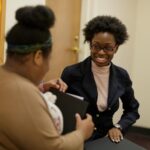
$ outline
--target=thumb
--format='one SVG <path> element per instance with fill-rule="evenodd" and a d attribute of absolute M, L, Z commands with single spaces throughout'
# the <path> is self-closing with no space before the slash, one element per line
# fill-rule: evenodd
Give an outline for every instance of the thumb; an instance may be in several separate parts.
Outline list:
<path fill-rule="evenodd" d="M 75 116 L 76 118 L 76 122 L 78 122 L 78 123 L 82 121 L 81 117 L 80 116 L 77 112 Z"/>

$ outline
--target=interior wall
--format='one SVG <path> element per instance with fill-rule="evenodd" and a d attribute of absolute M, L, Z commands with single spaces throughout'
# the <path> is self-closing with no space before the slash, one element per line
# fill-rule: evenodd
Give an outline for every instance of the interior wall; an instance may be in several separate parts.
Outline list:
<path fill-rule="evenodd" d="M 6 0 L 6 10 L 5 25 L 5 34 L 7 33 L 12 26 L 16 23 L 15 16 L 15 12 L 18 8 L 28 5 L 32 5 L 32 6 L 36 5 L 41 4 L 45 5 L 45 0 Z M 5 46 L 4 50 L 6 50 L 6 44 L 5 42 Z"/>
<path fill-rule="evenodd" d="M 45 0 L 7 0 L 6 3 L 6 26 L 5 31 L 7 32 L 10 28 L 12 26 L 16 23 L 15 16 L 15 11 L 20 7 L 28 5 L 32 5 L 33 6 L 39 4 L 43 4 L 43 5 L 45 4 Z"/>
<path fill-rule="evenodd" d="M 133 60 L 132 75 L 134 82 L 134 86 L 136 90 L 136 94 L 140 102 L 140 113 L 141 117 L 137 125 L 144 127 L 150 128 L 150 120 L 147 118 L 149 118 L 150 110 L 150 71 L 149 67 L 150 61 L 149 63 L 150 57 L 150 40 L 149 42 L 150 34 L 150 16 L 149 18 L 150 10 L 150 1 L 148 0 L 138 0 L 137 15 L 135 43 L 134 47 L 135 47 L 134 55 Z"/>

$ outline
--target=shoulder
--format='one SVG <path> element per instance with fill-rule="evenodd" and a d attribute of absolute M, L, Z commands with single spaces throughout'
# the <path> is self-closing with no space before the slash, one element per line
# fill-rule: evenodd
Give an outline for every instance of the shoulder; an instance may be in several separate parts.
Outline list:
<path fill-rule="evenodd" d="M 113 72 L 114 75 L 115 73 L 116 78 L 120 81 L 126 85 L 131 85 L 132 83 L 130 76 L 127 70 L 119 66 L 112 64 L 111 67 L 111 74 Z"/>
<path fill-rule="evenodd" d="M 115 70 L 116 73 L 121 76 L 128 76 L 129 75 L 127 70 L 122 67 L 118 66 L 114 64 L 112 64 L 111 67 L 112 70 Z"/>
<path fill-rule="evenodd" d="M 89 69 L 91 69 L 90 64 L 91 66 L 91 62 L 89 57 L 87 58 L 81 62 L 77 63 L 73 65 L 67 66 L 63 71 L 61 75 L 62 80 L 66 82 L 68 85 L 73 82 L 76 81 L 80 82 Z"/>
<path fill-rule="evenodd" d="M 47 107 L 43 97 L 37 86 L 36 86 L 32 83 L 29 81 L 25 79 L 21 79 L 17 81 L 17 88 L 19 89 L 19 93 L 21 93 L 18 95 L 22 95 L 22 100 L 28 103 L 30 103 L 30 104 L 35 106 L 36 105 L 38 106 L 39 105 L 46 108 Z"/>
<path fill-rule="evenodd" d="M 86 70 L 90 68 L 91 64 L 91 58 L 89 57 L 87 58 L 81 62 L 68 66 L 64 68 L 63 73 L 75 74 L 78 73 L 82 74 L 82 73 L 86 72 Z"/>
<path fill-rule="evenodd" d="M 39 103 L 43 105 L 44 105 L 43 101 L 44 102 L 40 92 L 38 88 L 32 82 L 25 78 L 17 74 L 5 71 L 5 77 L 3 77 L 3 89 L 2 89 L 5 94 L 4 96 L 6 100 L 12 99 L 12 103 L 18 103 L 26 105 L 30 104 L 29 103 L 34 105 L 35 103 Z M 1 81 L 0 83 L 2 83 Z"/>

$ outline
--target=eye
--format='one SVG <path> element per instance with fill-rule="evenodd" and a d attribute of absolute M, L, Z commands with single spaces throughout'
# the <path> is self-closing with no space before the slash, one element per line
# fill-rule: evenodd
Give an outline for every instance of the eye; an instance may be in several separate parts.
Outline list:
<path fill-rule="evenodd" d="M 110 51 L 112 51 L 114 47 L 106 47 L 103 49 Z"/>
<path fill-rule="evenodd" d="M 91 48 L 95 50 L 99 50 L 100 46 L 99 48 L 99 45 L 97 45 L 93 44 L 92 46 L 91 44 Z"/>
<path fill-rule="evenodd" d="M 94 45 L 95 50 L 96 49 L 99 49 L 99 46 L 98 45 Z"/>

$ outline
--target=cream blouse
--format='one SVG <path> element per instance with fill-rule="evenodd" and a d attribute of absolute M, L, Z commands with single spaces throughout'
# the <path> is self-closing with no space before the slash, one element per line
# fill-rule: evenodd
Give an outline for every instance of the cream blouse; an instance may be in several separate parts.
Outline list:
<path fill-rule="evenodd" d="M 92 60 L 92 67 L 91 65 L 92 69 L 91 67 L 93 73 L 97 88 L 98 95 L 97 98 L 97 104 L 98 110 L 102 112 L 106 110 L 107 106 L 108 93 L 109 79 L 109 73 L 110 65 L 102 67 L 97 66 Z"/>

